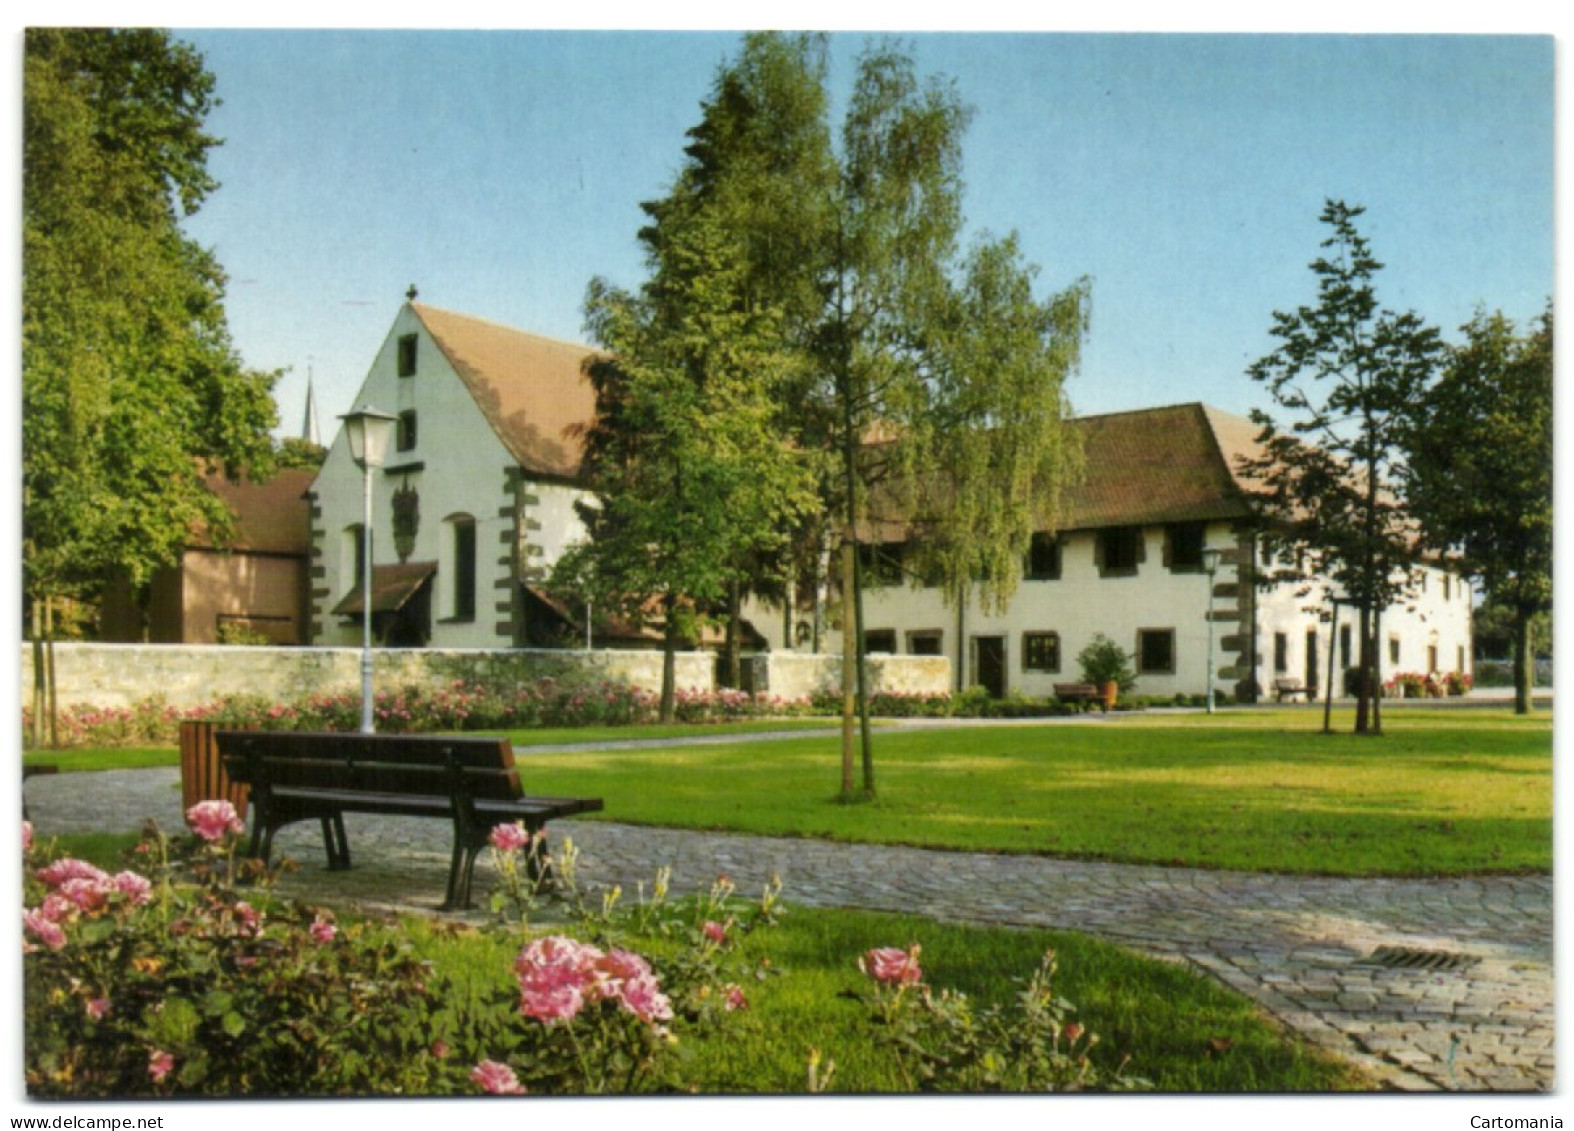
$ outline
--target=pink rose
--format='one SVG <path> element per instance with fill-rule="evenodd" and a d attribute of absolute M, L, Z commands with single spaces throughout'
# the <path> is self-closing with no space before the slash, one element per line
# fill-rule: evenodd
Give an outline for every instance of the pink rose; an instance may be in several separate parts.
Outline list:
<path fill-rule="evenodd" d="M 54 918 L 48 916 L 41 910 L 23 911 L 24 929 L 35 937 L 50 950 L 61 950 L 66 944 L 66 936 L 64 930 Z"/>
<path fill-rule="evenodd" d="M 725 989 L 725 1009 L 729 1012 L 745 1009 L 749 1006 L 742 988 L 734 984 L 729 984 Z"/>
<path fill-rule="evenodd" d="M 724 942 L 727 934 L 727 926 L 713 921 L 707 921 L 701 929 L 704 937 L 718 944 Z"/>
<path fill-rule="evenodd" d="M 211 843 L 222 840 L 228 833 L 242 833 L 245 827 L 232 803 L 226 800 L 207 800 L 194 805 L 185 813 L 187 823 L 198 836 Z"/>
<path fill-rule="evenodd" d="M 530 843 L 530 836 L 521 823 L 499 824 L 492 829 L 488 839 L 490 844 L 496 849 L 503 852 L 515 852 L 527 849 Z"/>
<path fill-rule="evenodd" d="M 484 1060 L 475 1066 L 470 1075 L 470 1079 L 477 1084 L 486 1092 L 493 1095 L 525 1094 L 525 1090 L 519 1081 L 514 1071 L 508 1065 L 490 1060 Z"/>
<path fill-rule="evenodd" d="M 261 915 L 247 901 L 237 901 L 234 905 L 232 911 L 240 929 L 242 935 L 257 935 L 261 929 Z"/>
<path fill-rule="evenodd" d="M 890 947 L 872 949 L 859 959 L 859 968 L 877 982 L 902 986 L 921 983 L 922 973 L 918 963 L 919 946 L 915 944 L 907 951 Z"/>
<path fill-rule="evenodd" d="M 600 952 L 575 940 L 557 936 L 551 936 L 531 942 L 524 948 L 515 963 L 515 971 L 521 994 L 520 1013 L 547 1024 L 574 1019 L 585 1004 L 585 992 L 591 979 L 590 966 Z"/>
<path fill-rule="evenodd" d="M 33 829 L 30 821 L 23 820 L 22 825 L 22 847 L 24 852 L 31 851 L 33 846 Z"/>
<path fill-rule="evenodd" d="M 110 1012 L 110 1001 L 106 998 L 96 998 L 86 1003 L 86 1011 L 89 1017 L 95 1021 L 100 1020 Z"/>
<path fill-rule="evenodd" d="M 596 998 L 615 998 L 622 1007 L 647 1023 L 672 1019 L 673 1015 L 669 999 L 660 991 L 659 982 L 645 959 L 628 951 L 614 950 L 596 963 L 596 969 L 599 979 Z"/>
<path fill-rule="evenodd" d="M 155 1049 L 150 1052 L 148 1064 L 148 1071 L 153 1083 L 161 1083 L 174 1068 L 174 1059 L 173 1055 L 162 1050 Z"/>
<path fill-rule="evenodd" d="M 309 928 L 310 935 L 318 944 L 326 944 L 332 942 L 338 933 L 335 925 L 319 914 Z"/>
<path fill-rule="evenodd" d="M 122 894 L 128 897 L 130 902 L 135 905 L 143 905 L 151 901 L 151 882 L 140 874 L 127 870 L 116 874 L 112 879 L 113 886 Z"/>
<path fill-rule="evenodd" d="M 94 865 L 70 857 L 57 860 L 35 872 L 35 876 L 49 887 L 57 888 L 68 880 L 79 879 L 103 881 L 108 879 L 108 875 Z"/>
<path fill-rule="evenodd" d="M 104 879 L 94 880 L 79 878 L 68 879 L 57 888 L 57 894 L 70 902 L 78 909 L 84 912 L 94 912 L 107 904 L 110 891 L 115 890 L 106 877 Z"/>

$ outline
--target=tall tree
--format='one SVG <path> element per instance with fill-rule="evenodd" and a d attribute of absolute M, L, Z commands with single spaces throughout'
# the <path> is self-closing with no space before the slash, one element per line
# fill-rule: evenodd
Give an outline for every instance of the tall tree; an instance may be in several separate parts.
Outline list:
<path fill-rule="evenodd" d="M 1376 676 L 1382 611 L 1408 591 L 1418 548 L 1416 525 L 1401 504 L 1403 473 L 1402 443 L 1411 406 L 1426 394 L 1445 349 L 1438 333 L 1413 313 L 1398 314 L 1380 309 L 1373 280 L 1381 267 L 1355 224 L 1365 209 L 1330 199 L 1320 217 L 1331 230 L 1311 268 L 1318 280 L 1318 304 L 1274 314 L 1271 332 L 1280 346 L 1248 368 L 1283 412 L 1282 422 L 1259 410 L 1252 412 L 1266 453 L 1246 469 L 1265 486 L 1265 543 L 1286 565 L 1278 575 L 1299 574 L 1303 565 L 1331 579 L 1359 616 L 1357 733 L 1382 733 Z"/>
<path fill-rule="evenodd" d="M 1033 270 L 1022 263 L 1015 238 L 983 243 L 967 258 L 958 250 L 962 225 L 962 140 L 970 115 L 951 82 L 919 79 L 911 58 L 894 43 L 873 44 L 862 56 L 843 129 L 834 221 L 829 237 L 830 287 L 817 345 L 822 401 L 830 410 L 829 443 L 840 454 L 839 504 L 848 538 L 856 543 L 877 494 L 886 495 L 928 535 L 922 554 L 926 572 L 950 599 L 964 603 L 976 580 L 997 604 L 1014 589 L 1030 534 L 1058 521 L 1059 491 L 1077 467 L 1061 385 L 1077 362 L 1085 321 L 1087 286 L 1080 282 L 1041 303 L 1032 296 Z M 855 547 L 844 549 L 844 639 L 861 723 L 862 792 L 872 797 L 875 787 L 863 662 L 863 584 Z"/>
<path fill-rule="evenodd" d="M 773 425 L 776 405 L 771 393 L 793 361 L 781 348 L 774 314 L 738 300 L 746 274 L 738 249 L 712 214 L 701 208 L 679 219 L 672 213 L 651 253 L 652 279 L 635 295 L 593 280 L 585 307 L 592 333 L 612 354 L 591 364 L 599 411 L 587 443 L 586 479 L 597 498 L 580 509 L 591 539 L 566 553 L 553 572 L 557 584 L 593 596 L 597 605 L 636 621 L 652 619 L 651 599 L 657 599 L 663 631 L 662 720 L 674 717 L 676 652 L 712 607 L 727 602 L 750 558 L 778 554 L 797 516 L 813 506 L 812 483 L 804 458 L 784 442 Z"/>
<path fill-rule="evenodd" d="M 231 347 L 223 309 L 224 275 L 211 253 L 184 236 L 178 224 L 216 187 L 205 162 L 216 140 L 203 130 L 215 86 L 198 53 L 158 30 L 28 29 L 24 45 L 23 229 L 22 329 L 24 595 L 35 610 L 62 595 L 92 597 L 108 578 L 119 573 L 141 588 L 158 566 L 172 562 L 195 524 L 222 535 L 229 529 L 229 511 L 202 483 L 208 469 L 270 471 L 274 375 L 246 371 Z"/>
<path fill-rule="evenodd" d="M 1407 440 L 1410 501 L 1431 544 L 1440 551 L 1458 551 L 1493 603 L 1513 615 L 1515 711 L 1529 713 L 1534 679 L 1533 620 L 1551 609 L 1553 530 L 1553 314 L 1550 304 L 1529 334 L 1522 336 L 1504 314 L 1481 312 L 1462 328 L 1466 342 L 1452 351 L 1440 381 L 1418 405 Z"/>
<path fill-rule="evenodd" d="M 171 562 L 195 523 L 228 530 L 229 512 L 201 483 L 209 465 L 236 475 L 244 469 L 271 470 L 272 387 L 277 375 L 246 372 L 230 345 L 222 304 L 224 276 L 212 254 L 186 238 L 177 224 L 216 186 L 206 169 L 207 152 L 218 142 L 203 131 L 214 82 L 197 54 L 160 31 L 29 29 L 25 40 L 23 241 L 24 579 L 30 597 L 92 591 L 117 570 L 141 586 L 158 566 Z"/>

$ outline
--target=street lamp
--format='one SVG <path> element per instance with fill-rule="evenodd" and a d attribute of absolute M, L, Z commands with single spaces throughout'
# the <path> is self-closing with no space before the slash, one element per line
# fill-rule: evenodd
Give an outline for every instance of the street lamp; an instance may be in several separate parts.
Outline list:
<path fill-rule="evenodd" d="M 1215 713 L 1214 666 L 1214 581 L 1222 556 L 1222 550 L 1215 548 L 1204 548 L 1201 555 L 1203 571 L 1208 580 L 1208 601 L 1207 618 L 1208 634 L 1207 659 L 1206 711 L 1209 715 Z"/>
<path fill-rule="evenodd" d="M 374 733 L 373 708 L 372 604 L 372 470 L 383 465 L 396 418 L 364 403 L 359 409 L 341 416 L 351 458 L 363 471 L 362 580 L 363 647 L 362 652 L 362 706 L 361 733 Z"/>

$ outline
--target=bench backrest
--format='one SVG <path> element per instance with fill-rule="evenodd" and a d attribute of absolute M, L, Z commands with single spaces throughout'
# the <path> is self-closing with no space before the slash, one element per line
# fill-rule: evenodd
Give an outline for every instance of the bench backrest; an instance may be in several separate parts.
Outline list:
<path fill-rule="evenodd" d="M 214 735 L 231 780 L 257 785 L 310 787 L 406 795 L 445 795 L 459 786 L 468 797 L 483 800 L 515 800 L 521 796 L 520 782 L 509 739 L 497 737 L 298 732 L 220 731 Z"/>

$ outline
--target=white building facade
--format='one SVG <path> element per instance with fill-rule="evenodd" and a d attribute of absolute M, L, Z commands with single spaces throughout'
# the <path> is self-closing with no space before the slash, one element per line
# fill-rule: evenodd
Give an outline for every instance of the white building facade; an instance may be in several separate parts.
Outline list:
<path fill-rule="evenodd" d="M 533 584 L 570 543 L 585 536 L 573 505 L 585 495 L 576 485 L 582 453 L 580 428 L 594 416 L 594 395 L 582 369 L 593 351 L 412 302 L 402 307 L 355 400 L 397 416 L 396 436 L 383 467 L 373 472 L 373 624 L 378 640 L 390 646 L 493 648 L 546 643 L 563 624 Z M 351 460 L 341 428 L 312 486 L 311 641 L 321 645 L 353 645 L 361 639 L 360 563 L 363 504 L 362 472 Z"/>
<path fill-rule="evenodd" d="M 1262 584 L 1268 571 L 1251 502 L 1252 485 L 1239 471 L 1239 458 L 1256 454 L 1255 425 L 1198 403 L 1078 419 L 1087 466 L 1086 482 L 1071 492 L 1064 529 L 1035 536 L 1019 588 L 1004 610 L 984 609 L 975 598 L 960 610 L 944 600 L 941 589 L 914 584 L 901 571 L 902 547 L 893 543 L 866 555 L 865 641 L 868 652 L 949 656 L 958 687 L 981 685 L 995 695 L 1048 696 L 1057 683 L 1081 682 L 1078 655 L 1098 634 L 1108 637 L 1133 656 L 1137 695 L 1205 694 L 1211 657 L 1219 697 L 1272 698 L 1280 686 L 1300 686 L 1315 696 L 1345 693 L 1343 672 L 1357 661 L 1353 609 L 1334 608 L 1324 582 Z M 1401 672 L 1471 671 L 1471 594 L 1459 575 L 1434 564 L 1416 570 L 1410 597 L 1383 612 L 1380 669 L 1384 681 Z M 782 648 L 780 617 L 765 611 L 753 623 Z M 1204 573 L 1204 550 L 1220 551 L 1214 576 Z M 838 651 L 841 640 L 833 631 L 823 646 Z"/>
<path fill-rule="evenodd" d="M 1185 404 L 1076 420 L 1085 455 L 1086 480 L 1071 492 L 1062 530 L 1035 536 L 1019 588 L 1004 610 L 948 606 L 939 589 L 912 586 L 900 571 L 901 546 L 866 548 L 866 651 L 949 657 L 957 686 L 982 685 L 994 694 L 1051 695 L 1055 684 L 1081 681 L 1077 656 L 1096 635 L 1108 636 L 1134 657 L 1139 695 L 1203 694 L 1211 656 L 1220 695 L 1273 696 L 1278 679 L 1326 692 L 1333 657 L 1336 693 L 1343 694 L 1341 672 L 1354 663 L 1352 610 L 1340 609 L 1338 626 L 1324 585 L 1260 585 L 1264 569 L 1250 491 L 1237 461 L 1256 452 L 1255 425 L 1201 404 Z M 467 649 L 581 644 L 585 618 L 557 603 L 538 583 L 569 545 L 586 536 L 574 506 L 586 497 L 579 483 L 583 436 L 595 415 L 595 396 L 586 373 L 593 347 L 556 341 L 411 301 L 402 307 L 355 401 L 398 416 L 397 435 L 385 465 L 373 473 L 373 625 L 382 644 Z M 311 488 L 310 640 L 321 645 L 356 645 L 361 639 L 362 472 L 351 461 L 341 429 Z M 1381 673 L 1470 671 L 1470 590 L 1455 573 L 1430 565 L 1417 572 L 1413 597 L 1383 613 Z M 811 634 L 802 607 L 793 616 L 751 601 L 744 616 L 769 651 L 840 651 L 835 624 Z M 1215 575 L 1203 573 L 1204 550 L 1221 550 Z"/>

